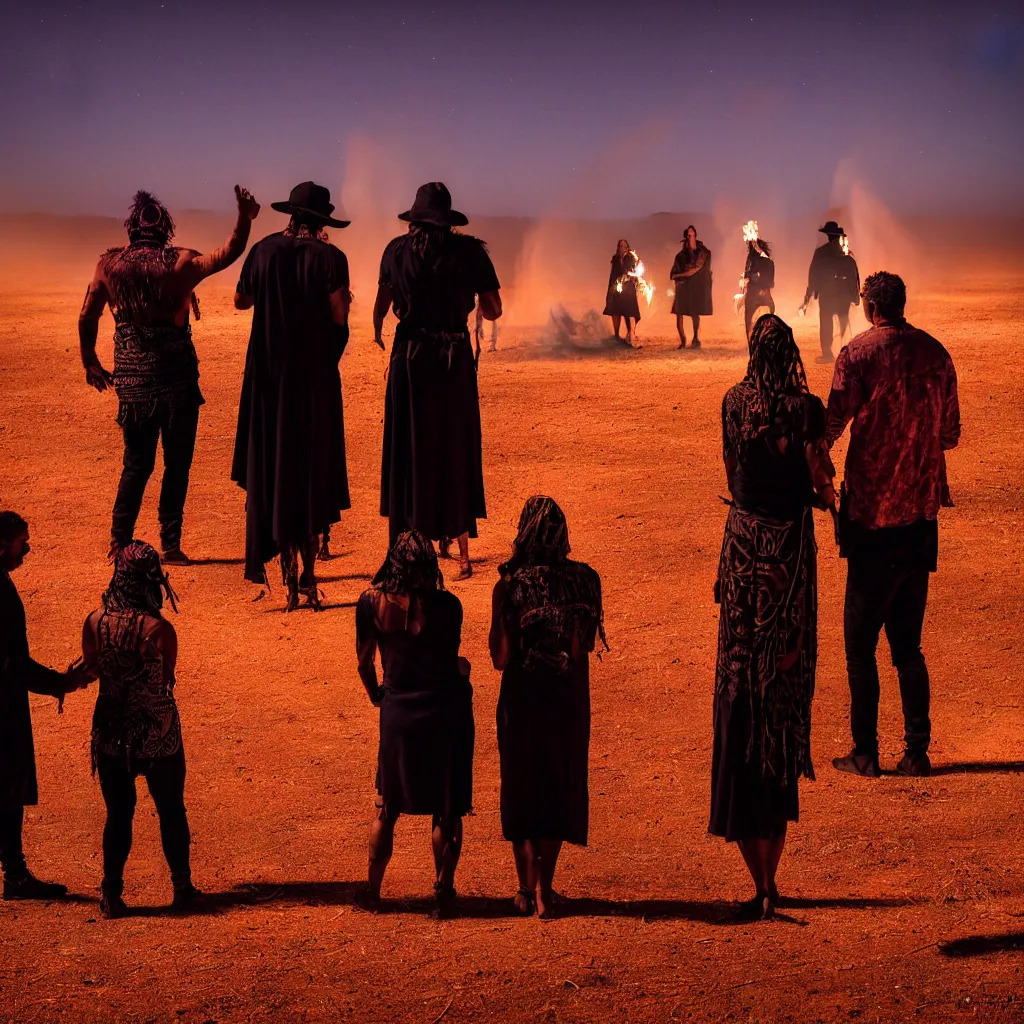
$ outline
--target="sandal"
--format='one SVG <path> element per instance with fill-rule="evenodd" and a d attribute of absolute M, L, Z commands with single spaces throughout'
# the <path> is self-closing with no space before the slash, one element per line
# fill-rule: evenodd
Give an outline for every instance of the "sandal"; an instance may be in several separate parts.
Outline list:
<path fill-rule="evenodd" d="M 520 915 L 525 917 L 532 916 L 536 911 L 536 905 L 535 892 L 525 888 L 520 888 L 517 894 L 514 898 L 514 904 L 517 911 Z"/>
<path fill-rule="evenodd" d="M 469 579 L 473 574 L 471 563 L 467 561 L 463 563 L 460 563 L 460 567 L 459 571 L 454 578 L 455 581 L 461 581 Z"/>

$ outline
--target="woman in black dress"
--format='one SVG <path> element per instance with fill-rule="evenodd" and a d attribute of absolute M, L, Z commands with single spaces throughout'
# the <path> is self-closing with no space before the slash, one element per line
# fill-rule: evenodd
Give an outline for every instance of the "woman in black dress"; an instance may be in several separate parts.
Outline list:
<path fill-rule="evenodd" d="M 790 328 L 778 317 L 767 313 L 757 321 L 750 339 L 750 357 L 746 377 L 727 392 L 723 402 L 723 452 L 732 500 L 725 530 L 715 597 L 721 605 L 715 692 L 710 833 L 737 842 L 756 887 L 756 897 L 743 907 L 746 914 L 770 917 L 779 898 L 774 876 L 783 850 L 788 822 L 798 820 L 798 778 L 814 778 L 810 746 L 811 707 L 815 677 L 817 601 L 816 556 L 812 507 L 835 509 L 834 473 L 825 444 L 825 410 L 819 398 L 809 394 L 802 362 Z"/>
<path fill-rule="evenodd" d="M 432 542 L 419 532 L 401 533 L 369 589 L 360 596 L 356 612 L 356 635 L 359 675 L 372 702 L 381 709 L 377 783 L 377 816 L 370 835 L 368 902 L 378 906 L 384 874 L 392 853 L 395 822 L 401 814 L 431 815 L 436 879 L 434 889 L 439 917 L 454 914 L 454 877 L 462 846 L 462 816 L 471 811 L 474 728 L 468 661 L 459 656 L 463 611 L 459 599 L 445 591 Z M 375 658 L 379 649 L 384 683 L 378 686 Z"/>
<path fill-rule="evenodd" d="M 588 760 L 590 725 L 589 658 L 598 634 L 604 642 L 600 576 L 586 564 L 570 560 L 565 514 L 550 497 L 535 496 L 526 501 L 510 560 L 499 568 L 500 578 L 493 591 L 489 646 L 495 669 L 504 670 L 496 716 L 501 772 L 501 818 L 504 837 L 512 843 L 519 886 L 516 905 L 520 913 L 552 917 L 552 881 L 562 842 L 586 845 L 588 838 Z"/>
<path fill-rule="evenodd" d="M 711 254 L 707 247 L 698 239 L 695 227 L 691 223 L 684 232 L 683 247 L 676 256 L 671 273 L 675 294 L 672 310 L 676 317 L 681 350 L 686 347 L 684 316 L 692 319 L 693 331 L 692 349 L 699 349 L 701 345 L 699 334 L 701 316 L 711 315 L 713 311 Z"/>
<path fill-rule="evenodd" d="M 476 365 L 467 320 L 478 299 L 482 317 L 493 322 L 502 314 L 498 280 L 483 241 L 451 230 L 468 222 L 464 215 L 451 209 L 451 195 L 441 182 L 420 186 L 412 209 L 398 216 L 411 223 L 408 233 L 391 241 L 383 254 L 374 313 L 375 341 L 383 349 L 383 321 L 391 307 L 399 320 L 392 349 L 386 394 L 381 489 L 381 514 L 389 518 L 391 543 L 402 531 L 415 530 L 435 541 L 458 537 L 460 568 L 457 580 L 471 576 L 468 540 L 477 536 L 477 519 L 486 517 L 482 465 L 482 442 Z"/>
<path fill-rule="evenodd" d="M 759 238 L 747 242 L 748 249 L 744 273 L 744 310 L 745 336 L 749 341 L 754 315 L 759 308 L 766 308 L 774 315 L 775 305 L 772 293 L 775 283 L 775 266 L 771 256 L 771 248 L 765 240 Z"/>
<path fill-rule="evenodd" d="M 639 261 L 636 253 L 632 251 L 626 239 L 619 239 L 616 251 L 611 260 L 611 267 L 605 307 L 603 315 L 611 317 L 616 339 L 622 340 L 620 333 L 623 317 L 626 322 L 626 343 L 632 345 L 634 341 L 635 327 L 641 318 L 638 302 L 636 277 L 629 275 L 636 271 Z"/>

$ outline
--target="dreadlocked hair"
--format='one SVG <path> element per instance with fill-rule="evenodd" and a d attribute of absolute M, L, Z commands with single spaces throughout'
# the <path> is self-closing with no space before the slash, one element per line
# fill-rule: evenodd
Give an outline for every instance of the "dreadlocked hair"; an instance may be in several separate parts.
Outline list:
<path fill-rule="evenodd" d="M 414 595 L 444 589 L 443 577 L 438 566 L 437 556 L 432 541 L 425 535 L 417 531 L 407 531 L 400 534 L 392 545 L 384 562 L 372 580 L 373 585 L 384 593 Z"/>
<path fill-rule="evenodd" d="M 412 251 L 421 258 L 428 267 L 436 270 L 439 266 L 446 249 L 452 236 L 458 234 L 449 226 L 424 223 L 413 223 L 410 232 Z"/>
<path fill-rule="evenodd" d="M 756 434 L 774 419 L 780 399 L 784 396 L 807 393 L 809 389 L 801 356 L 791 328 L 780 317 L 769 313 L 761 316 L 754 325 L 749 342 L 750 353 L 745 381 L 756 393 L 756 410 L 758 414 L 751 422 L 752 433 Z"/>
<path fill-rule="evenodd" d="M 311 214 L 293 214 L 283 234 L 306 239 L 314 239 L 324 242 L 328 242 L 329 238 L 324 221 Z"/>
<path fill-rule="evenodd" d="M 130 242 L 149 241 L 165 244 L 174 236 L 175 224 L 167 208 L 149 191 L 140 190 L 135 193 L 129 213 L 124 223 Z"/>
<path fill-rule="evenodd" d="M 113 575 L 107 590 L 101 595 L 104 611 L 140 614 L 160 617 L 165 594 L 173 609 L 177 611 L 176 596 L 162 567 L 159 555 L 151 545 L 137 540 L 124 545 L 117 553 Z"/>

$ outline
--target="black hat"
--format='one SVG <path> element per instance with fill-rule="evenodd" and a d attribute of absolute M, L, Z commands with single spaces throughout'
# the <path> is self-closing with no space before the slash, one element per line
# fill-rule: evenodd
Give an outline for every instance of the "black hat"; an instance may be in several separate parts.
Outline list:
<path fill-rule="evenodd" d="M 829 237 L 837 237 L 845 235 L 844 229 L 838 225 L 837 221 L 831 220 L 825 223 L 818 231 L 825 234 Z"/>
<path fill-rule="evenodd" d="M 431 182 L 418 187 L 414 203 L 411 209 L 398 215 L 401 220 L 416 223 L 425 223 L 443 226 L 463 226 L 468 224 L 468 218 L 460 212 L 452 209 L 452 198 L 448 189 L 442 182 Z"/>
<path fill-rule="evenodd" d="M 330 214 L 336 209 L 330 202 L 330 193 L 328 189 L 311 181 L 298 184 L 291 190 L 288 202 L 271 202 L 271 208 L 279 212 L 290 214 L 306 214 L 315 216 L 329 226 L 340 228 L 347 227 L 351 222 L 332 218 Z"/>

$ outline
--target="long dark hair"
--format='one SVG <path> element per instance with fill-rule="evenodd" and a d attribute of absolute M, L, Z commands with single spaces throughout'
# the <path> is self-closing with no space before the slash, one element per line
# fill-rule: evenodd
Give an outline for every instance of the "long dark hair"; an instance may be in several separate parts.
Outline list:
<path fill-rule="evenodd" d="M 767 313 L 758 318 L 752 330 L 749 342 L 749 358 L 745 381 L 757 394 L 757 423 L 751 421 L 752 433 L 756 433 L 773 420 L 780 400 L 784 395 L 805 394 L 809 391 L 802 359 L 791 328 L 778 315 Z"/>

